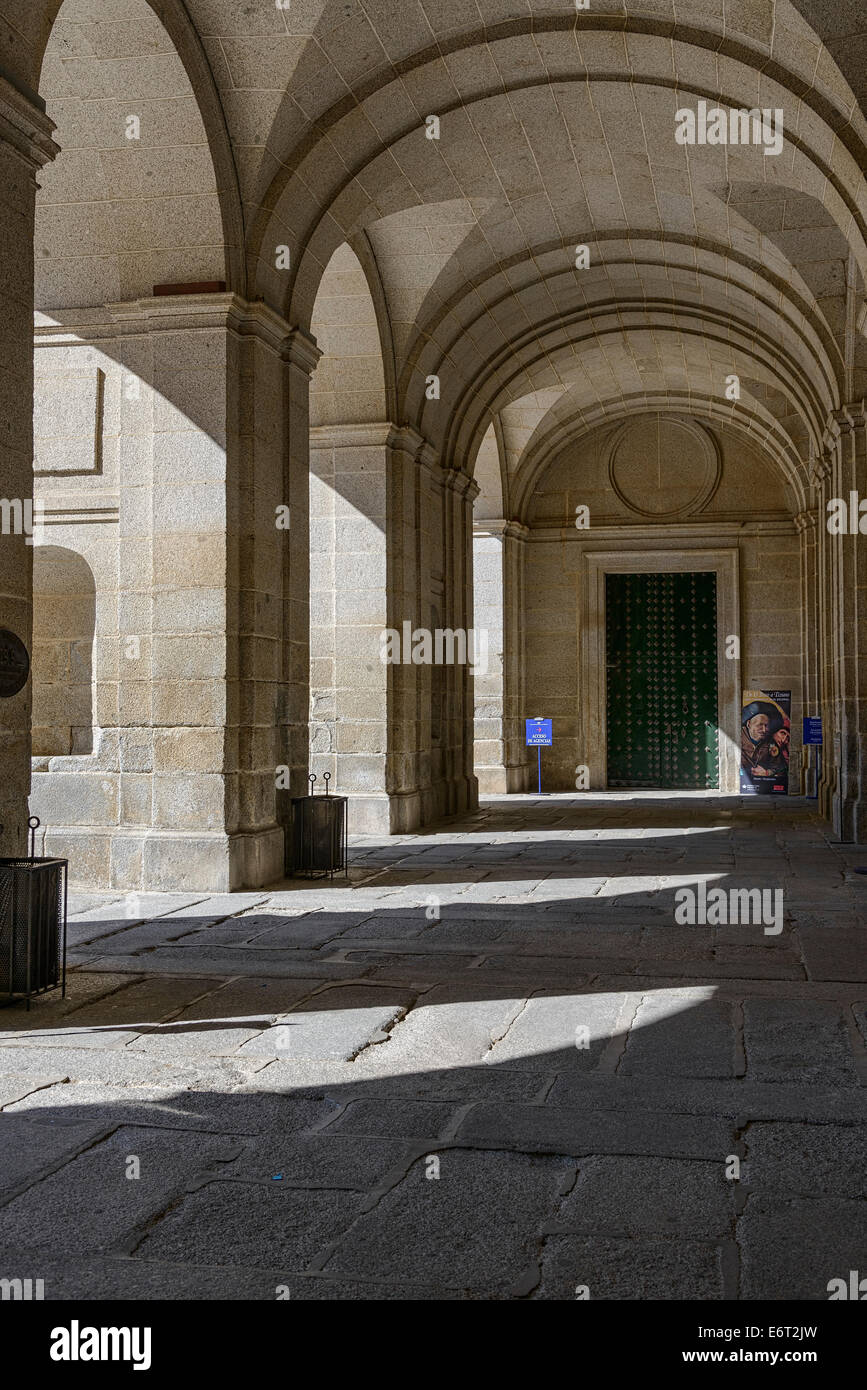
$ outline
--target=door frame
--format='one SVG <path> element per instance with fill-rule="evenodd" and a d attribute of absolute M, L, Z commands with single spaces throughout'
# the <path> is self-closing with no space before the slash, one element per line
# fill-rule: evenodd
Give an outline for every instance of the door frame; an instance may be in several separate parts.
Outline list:
<path fill-rule="evenodd" d="M 608 573 L 712 572 L 716 574 L 717 631 L 717 679 L 719 739 L 719 794 L 738 794 L 740 761 L 741 659 L 726 657 L 726 638 L 736 636 L 740 652 L 739 557 L 737 546 L 729 548 L 669 550 L 637 550 L 584 552 L 582 570 L 582 629 L 579 642 L 579 718 L 591 789 L 607 789 L 606 577 Z"/>

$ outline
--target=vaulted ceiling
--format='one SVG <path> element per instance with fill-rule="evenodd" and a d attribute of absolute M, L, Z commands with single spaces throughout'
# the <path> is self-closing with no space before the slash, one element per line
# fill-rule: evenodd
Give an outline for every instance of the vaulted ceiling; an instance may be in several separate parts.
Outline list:
<path fill-rule="evenodd" d="M 1 60 L 42 91 L 65 152 L 44 178 L 37 243 L 44 305 L 143 293 L 153 280 L 220 278 L 308 329 L 330 312 L 327 352 L 340 354 L 340 324 L 323 285 L 324 272 L 366 276 L 379 336 L 388 413 L 417 427 L 449 464 L 470 470 L 494 420 L 501 440 L 522 438 L 526 457 L 628 408 L 656 408 L 662 398 L 688 413 L 729 416 L 794 477 L 820 443 L 829 412 L 867 390 L 867 345 L 858 328 L 867 272 L 867 125 L 862 107 L 867 27 L 858 0 L 595 0 L 587 11 L 565 0 L 297 0 L 284 10 L 268 0 L 65 0 L 57 24 L 58 0 L 0 1 Z M 730 107 L 782 110 L 785 142 L 776 156 L 757 145 L 679 145 L 674 113 L 703 101 Z M 126 114 L 143 115 L 147 137 L 132 149 L 117 123 Z M 358 389 L 357 406 L 369 415 L 373 396 Z M 725 395 L 733 375 L 740 379 L 740 400 Z M 590 264 L 575 266 L 581 244 Z"/>

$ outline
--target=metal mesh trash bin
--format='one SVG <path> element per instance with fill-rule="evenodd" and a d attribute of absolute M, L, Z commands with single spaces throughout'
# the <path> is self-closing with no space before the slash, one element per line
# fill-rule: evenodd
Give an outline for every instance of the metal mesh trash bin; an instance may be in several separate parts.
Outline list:
<path fill-rule="evenodd" d="M 65 998 L 66 970 L 67 860 L 35 857 L 35 832 L 40 823 L 38 818 L 30 817 L 29 825 L 31 834 L 30 857 L 0 858 L 0 1005 L 26 998 L 28 1010 L 32 996 L 61 986 Z"/>
<path fill-rule="evenodd" d="M 312 793 L 316 775 L 310 774 L 311 793 L 307 796 L 292 798 L 293 817 L 292 826 L 292 861 L 288 871 L 291 876 L 310 876 L 315 877 L 347 872 L 347 812 L 348 798 L 331 795 L 328 786 L 331 774 L 325 773 L 325 794 L 317 796 Z"/>

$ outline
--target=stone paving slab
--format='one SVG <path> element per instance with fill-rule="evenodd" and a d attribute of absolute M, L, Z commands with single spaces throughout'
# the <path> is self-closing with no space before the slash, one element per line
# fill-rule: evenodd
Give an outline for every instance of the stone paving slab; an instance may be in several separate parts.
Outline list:
<path fill-rule="evenodd" d="M 26 1244 L 35 1258 L 56 1252 L 59 1232 L 63 1231 L 64 1250 L 74 1256 L 106 1251 L 119 1245 L 141 1224 L 168 1205 L 173 1193 L 201 1180 L 213 1169 L 234 1159 L 240 1146 L 223 1137 L 194 1132 L 155 1130 L 139 1127 L 122 1127 L 1 1208 L 4 1240 L 20 1247 Z M 139 1177 L 127 1176 L 138 1170 Z"/>
<path fill-rule="evenodd" d="M 66 998 L 57 990 L 33 997 L 30 1010 L 19 1004 L 0 1009 L 0 1038 L 7 1038 L 18 1032 L 28 1032 L 54 1025 L 93 1000 L 104 997 L 135 980 L 136 975 L 107 972 L 92 974 L 82 970 L 76 970 L 67 975 Z"/>
<path fill-rule="evenodd" d="M 321 1268 L 328 1274 L 356 1277 L 375 1271 L 377 1260 L 384 1261 L 396 1282 L 425 1280 L 455 1288 L 487 1289 L 493 1295 L 504 1293 L 522 1278 L 536 1251 L 535 1230 L 556 1210 L 562 1187 L 574 1178 L 574 1168 L 568 1159 L 493 1152 L 481 1154 L 452 1149 L 439 1156 L 439 1177 L 428 1178 L 429 1166 L 420 1157 L 399 1184 L 356 1222 Z"/>
<path fill-rule="evenodd" d="M 5 1106 L 13 1104 L 35 1091 L 46 1087 L 63 1083 L 68 1078 L 62 1073 L 58 1072 L 52 1073 L 48 1072 L 41 1075 L 37 1073 L 26 1077 L 22 1076 L 10 1076 L 0 1074 L 0 1112 Z"/>
<path fill-rule="evenodd" d="M 71 1042 L 61 1054 L 56 1049 L 33 1046 L 0 1049 L 0 1076 L 18 1078 L 36 1077 L 61 1063 L 67 1079 L 96 1082 L 105 1087 L 147 1084 L 182 1090 L 199 1083 L 202 1087 L 227 1092 L 248 1079 L 268 1064 L 259 1059 L 243 1061 L 236 1056 L 230 1060 L 197 1058 L 182 1060 L 176 1064 L 163 1058 L 136 1051 L 131 1047 L 113 1050 L 93 1050 L 77 1048 Z"/>
<path fill-rule="evenodd" d="M 522 997 L 468 1000 L 464 992 L 448 984 L 425 991 L 412 1010 L 393 1030 L 380 1059 L 383 1066 L 389 1069 L 415 1063 L 420 1070 L 447 1067 L 457 1067 L 480 1062 L 488 1056 L 497 1039 L 505 1034 L 525 1002 Z"/>
<path fill-rule="evenodd" d="M 532 1292 L 534 1299 L 574 1300 L 578 1298 L 639 1301 L 677 1299 L 712 1301 L 729 1297 L 725 1286 L 722 1247 L 709 1242 L 694 1242 L 681 1239 L 653 1240 L 630 1238 L 618 1239 L 567 1235 L 553 1236 L 546 1240 L 540 1266 L 538 1282 Z"/>
<path fill-rule="evenodd" d="M 786 1191 L 793 1196 L 811 1197 L 815 1196 L 863 1199 L 867 1196 L 867 1115 L 861 1123 L 852 1125 L 753 1122 L 744 1132 L 745 1157 L 740 1178 L 753 1195 L 760 1196 L 767 1192 Z"/>
<path fill-rule="evenodd" d="M 2 1111 L 1 1119 L 26 1119 L 31 1126 L 30 1142 L 37 1146 L 46 1131 L 86 1125 L 92 1131 L 132 1124 L 171 1129 L 179 1132 L 193 1130 L 234 1135 L 278 1133 L 282 1135 L 310 1132 L 342 1113 L 341 1103 L 322 1097 L 273 1096 L 263 1092 L 218 1092 L 188 1088 L 175 1091 L 146 1083 L 109 1089 L 93 1082 L 73 1083 L 36 1092 Z"/>
<path fill-rule="evenodd" d="M 551 1104 L 543 1106 L 477 1104 L 472 1108 L 458 1129 L 456 1138 L 531 1152 L 553 1152 L 578 1155 L 598 1153 L 637 1153 L 652 1156 L 713 1159 L 720 1160 L 730 1151 L 733 1140 L 732 1128 L 724 1122 L 710 1117 L 685 1116 L 674 1114 L 587 1112 L 583 1110 Z"/>
<path fill-rule="evenodd" d="M 862 925 L 850 928 L 839 928 L 828 926 L 801 928 L 799 934 L 806 968 L 809 978 L 819 980 L 861 981 L 864 977 L 867 954 L 867 912 Z"/>
<path fill-rule="evenodd" d="M 618 1237 L 671 1236 L 681 1231 L 703 1239 L 728 1238 L 736 1212 L 734 1184 L 724 1178 L 724 1163 L 665 1158 L 595 1157 L 580 1160 L 577 1183 L 563 1201 L 550 1232 L 590 1234 Z"/>
<path fill-rule="evenodd" d="M 91 1257 L 60 1263 L 40 1256 L 39 1267 L 44 1284 L 44 1301 L 164 1301 L 169 1288 L 179 1301 L 219 1301 L 418 1301 L 422 1302 L 460 1300 L 466 1296 L 462 1291 L 418 1283 L 395 1283 L 379 1278 L 350 1281 L 319 1273 L 300 1274 L 281 1268 L 240 1267 L 225 1264 L 203 1265 L 146 1260 L 136 1256 Z M 20 1251 L 5 1247 L 7 1268 L 30 1269 L 30 1252 L 26 1249 Z"/>
<path fill-rule="evenodd" d="M 373 1137 L 392 1136 L 410 1139 L 425 1140 L 447 1139 L 461 1113 L 453 1104 L 386 1099 L 380 1100 L 359 1099 L 350 1101 L 344 1110 L 328 1123 L 328 1134 L 353 1134 Z"/>
<path fill-rule="evenodd" d="M 744 1067 L 733 1008 L 727 1001 L 708 996 L 708 990 L 699 988 L 654 992 L 642 998 L 635 1013 L 619 1071 L 623 1073 L 729 1078 L 743 1073 Z"/>
<path fill-rule="evenodd" d="M 387 1033 L 404 1011 L 398 1006 L 374 1007 L 337 1010 L 307 1014 L 293 1014 L 286 1022 L 270 1027 L 242 1045 L 238 1052 L 243 1056 L 253 1055 L 280 1058 L 351 1060 L 366 1047 L 386 1040 Z"/>
<path fill-rule="evenodd" d="M 842 1278 L 848 1283 L 850 1270 L 858 1270 L 863 1278 L 867 1245 L 867 1202 L 825 1197 L 817 1190 L 810 1198 L 751 1195 L 737 1226 L 737 1236 L 742 1255 L 740 1294 L 743 1299 L 828 1300 L 831 1279 Z"/>
<path fill-rule="evenodd" d="M 408 1165 L 413 1152 L 412 1144 L 389 1138 L 362 1139 L 354 1135 L 342 1136 L 325 1133 L 312 1138 L 300 1140 L 276 1135 L 244 1140 L 242 1153 L 226 1167 L 226 1175 L 249 1182 L 280 1183 L 287 1187 L 335 1189 L 364 1192 L 372 1188 L 394 1168 Z"/>
<path fill-rule="evenodd" d="M 593 1070 L 599 1065 L 620 1028 L 627 1026 L 627 1021 L 638 1001 L 622 994 L 607 995 L 588 993 L 569 996 L 543 994 L 530 998 L 502 1038 L 494 1043 L 484 1060 L 489 1065 L 501 1064 L 538 1069 L 543 1058 L 555 1069 Z"/>
<path fill-rule="evenodd" d="M 129 1253 L 145 1259 L 204 1263 L 218 1255 L 222 1263 L 241 1266 L 284 1265 L 291 1272 L 304 1272 L 319 1254 L 349 1228 L 362 1209 L 359 1195 L 341 1190 L 296 1189 L 273 1184 L 215 1181 L 185 1196 L 150 1229 Z"/>
<path fill-rule="evenodd" d="M 844 1086 L 857 1084 L 858 1078 L 845 1016 L 841 1009 L 825 1002 L 749 999 L 744 1003 L 744 1033 L 748 1074 L 758 1080 L 799 1080 L 803 1083 L 827 1083 Z"/>
<path fill-rule="evenodd" d="M 301 951 L 289 953 L 263 949 L 211 948 L 192 947 L 187 949 L 165 948 L 154 950 L 140 956 L 102 956 L 89 961 L 88 969 L 93 972 L 154 974 L 164 978 L 183 974 L 224 977 L 248 974 L 320 980 L 327 979 L 354 979 L 366 973 L 363 964 L 329 961 L 327 957 L 311 956 Z"/>
<path fill-rule="evenodd" d="M 387 1046 L 369 1049 L 353 1062 L 350 1073 L 340 1064 L 272 1062 L 249 1079 L 246 1086 L 271 1092 L 295 1092 L 310 1088 L 333 1099 L 364 1098 L 374 1088 L 378 1099 L 401 1098 L 436 1101 L 450 1100 L 456 1103 L 480 1099 L 509 1102 L 535 1100 L 551 1089 L 552 1075 L 537 1071 L 446 1065 L 437 1070 L 422 1069 L 408 1061 L 390 1061 Z"/>
<path fill-rule="evenodd" d="M 16 1112 L 6 1108 L 0 1114 L 0 1145 L 4 1159 L 0 1168 L 0 1201 L 25 1181 L 36 1181 L 49 1169 L 64 1161 L 100 1134 L 105 1127 L 103 1118 L 96 1114 L 81 1113 L 76 1117 L 48 1127 L 34 1125 L 29 1114 Z M 0 1229 L 4 1246 L 8 1238 L 5 1222 L 5 1209 L 0 1206 Z"/>
<path fill-rule="evenodd" d="M 606 1076 L 560 1072 L 547 1092 L 546 1099 L 550 1104 L 565 1104 L 632 1113 L 670 1111 L 681 1114 L 712 1115 L 749 1119 L 773 1118 L 778 1121 L 803 1119 L 821 1124 L 837 1120 L 848 1123 L 867 1123 L 867 1094 L 864 1087 L 841 1088 L 831 1085 L 800 1085 L 795 1082 L 763 1083 L 747 1079 L 731 1081 L 652 1076 L 627 1077 L 621 1074 Z"/>

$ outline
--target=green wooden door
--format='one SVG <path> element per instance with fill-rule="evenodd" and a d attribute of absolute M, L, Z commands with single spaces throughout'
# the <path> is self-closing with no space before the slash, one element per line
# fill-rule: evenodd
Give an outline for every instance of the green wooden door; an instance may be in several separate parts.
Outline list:
<path fill-rule="evenodd" d="M 709 573 L 606 574 L 607 728 L 608 787 L 615 788 L 705 789 L 719 787 L 718 756 L 716 620 L 716 574 Z"/>

